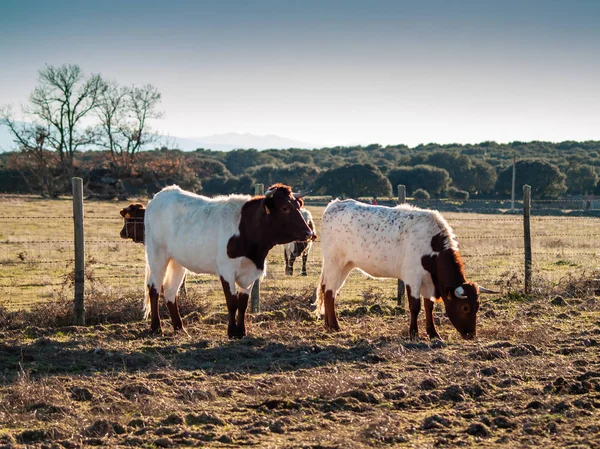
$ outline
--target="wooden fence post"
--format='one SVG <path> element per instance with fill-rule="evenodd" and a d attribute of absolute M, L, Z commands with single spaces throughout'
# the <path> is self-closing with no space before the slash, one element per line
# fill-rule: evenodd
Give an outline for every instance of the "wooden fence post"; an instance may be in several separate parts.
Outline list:
<path fill-rule="evenodd" d="M 515 195 L 516 175 L 516 156 L 513 156 L 512 177 L 511 199 L 511 212 L 514 212 Z"/>
<path fill-rule="evenodd" d="M 404 282 L 398 278 L 397 289 L 397 306 L 404 310 L 408 310 L 407 297 L 405 291 L 406 291 Z M 405 185 L 397 185 L 398 193 L 398 204 L 402 204 L 406 202 L 406 189 Z"/>
<path fill-rule="evenodd" d="M 260 282 L 261 282 L 260 278 L 255 281 L 251 291 L 251 300 L 250 309 L 251 313 L 258 313 L 260 310 Z M 260 195 L 264 195 L 264 185 L 261 183 L 257 183 L 255 186 L 255 193 L 254 191 L 255 196 Z"/>
<path fill-rule="evenodd" d="M 529 294 L 531 290 L 532 262 L 531 232 L 530 225 L 531 197 L 531 187 L 528 185 L 523 185 L 523 215 L 524 237 L 524 271 L 525 269 L 524 288 L 525 294 Z"/>
<path fill-rule="evenodd" d="M 74 325 L 85 325 L 84 287 L 85 277 L 85 258 L 84 223 L 83 194 L 83 182 L 82 178 L 74 177 L 72 180 L 73 204 L 74 234 L 74 259 L 75 263 L 74 274 L 74 280 L 75 284 L 74 289 Z"/>

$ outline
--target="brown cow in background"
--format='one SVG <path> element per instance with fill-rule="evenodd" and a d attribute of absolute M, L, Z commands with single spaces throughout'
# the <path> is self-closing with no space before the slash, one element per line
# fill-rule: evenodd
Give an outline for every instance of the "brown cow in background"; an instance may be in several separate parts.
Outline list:
<path fill-rule="evenodd" d="M 144 205 L 138 203 L 134 204 L 133 203 L 120 211 L 121 216 L 126 220 L 120 234 L 121 238 L 126 239 L 130 239 L 137 243 L 144 243 L 144 225 L 145 209 Z"/>

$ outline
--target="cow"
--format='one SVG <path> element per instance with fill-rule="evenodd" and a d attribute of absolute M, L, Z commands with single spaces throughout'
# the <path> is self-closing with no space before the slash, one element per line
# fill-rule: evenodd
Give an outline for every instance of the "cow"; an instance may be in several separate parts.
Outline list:
<path fill-rule="evenodd" d="M 145 209 L 144 205 L 137 203 L 131 203 L 128 207 L 121 209 L 120 214 L 124 219 L 125 221 L 124 225 L 120 233 L 121 238 L 126 239 L 130 239 L 134 242 L 144 244 L 144 227 Z M 184 277 L 179 290 L 179 296 L 182 298 L 187 298 L 187 292 L 185 278 Z"/>
<path fill-rule="evenodd" d="M 352 200 L 330 202 L 323 214 L 321 231 L 323 263 L 315 304 L 318 316 L 323 314 L 326 327 L 336 331 L 340 329 L 335 310 L 335 299 L 351 270 L 357 268 L 373 277 L 401 279 L 405 282 L 411 316 L 409 332 L 411 338 L 418 338 L 417 318 L 421 307 L 421 296 L 425 297 L 426 329 L 430 339 L 441 339 L 435 327 L 432 310 L 435 301 L 443 301 L 448 318 L 463 338 L 472 340 L 476 335 L 476 315 L 479 308 L 479 293 L 495 293 L 467 280 L 455 237 L 451 228 L 439 212 L 405 205 L 391 207 L 368 205 Z"/>
<path fill-rule="evenodd" d="M 284 246 L 284 255 L 286 267 L 285 270 L 286 275 L 293 275 L 293 266 L 296 258 L 302 256 L 302 276 L 307 276 L 306 266 L 308 255 L 311 249 L 313 240 L 317 238 L 316 234 L 314 234 L 310 240 L 290 242 Z M 311 212 L 304 208 L 303 207 L 300 212 L 308 225 L 314 233 L 314 224 Z"/>
<path fill-rule="evenodd" d="M 177 186 L 169 186 L 157 193 L 147 206 L 145 217 L 146 277 L 145 317 L 151 316 L 151 333 L 162 333 L 158 309 L 159 291 L 163 290 L 175 332 L 184 329 L 178 306 L 177 291 L 187 270 L 198 273 L 217 274 L 220 278 L 226 301 L 229 315 L 228 338 L 240 338 L 246 335 L 245 316 L 250 291 L 256 279 L 263 275 L 267 253 L 277 244 L 285 244 L 292 241 L 310 239 L 313 233 L 300 213 L 304 194 L 294 194 L 290 187 L 282 184 L 275 184 L 268 189 L 264 196 L 233 195 L 210 198 L 185 191 Z"/>
<path fill-rule="evenodd" d="M 140 203 L 132 204 L 120 211 L 120 215 L 124 218 L 125 222 L 120 234 L 121 238 L 126 239 L 130 239 L 137 243 L 144 243 L 144 220 L 146 208 Z"/>

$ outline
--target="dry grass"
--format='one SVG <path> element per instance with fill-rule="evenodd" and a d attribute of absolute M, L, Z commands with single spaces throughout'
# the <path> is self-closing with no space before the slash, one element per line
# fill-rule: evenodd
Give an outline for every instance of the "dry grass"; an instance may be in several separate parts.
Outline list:
<path fill-rule="evenodd" d="M 342 332 L 330 333 L 311 317 L 253 315 L 248 337 L 234 342 L 226 338 L 226 324 L 199 322 L 194 311 L 184 318 L 190 335 L 172 335 L 168 328 L 165 337 L 148 337 L 146 322 L 78 327 L 39 327 L 34 315 L 8 318 L 3 314 L 0 352 L 3 380 L 0 390 L 0 439 L 15 444 L 59 444 L 64 447 L 103 446 L 173 447 L 222 446 L 359 448 L 404 445 L 411 447 L 490 446 L 516 447 L 594 447 L 600 444 L 600 330 L 600 299 L 588 297 L 568 298 L 555 307 L 545 298 L 497 298 L 483 306 L 477 342 L 462 341 L 443 315 L 437 314 L 444 343 L 408 340 L 408 318 L 386 313 L 341 317 Z M 285 310 L 292 308 L 292 297 L 272 303 Z M 37 310 L 52 316 L 53 310 Z"/>

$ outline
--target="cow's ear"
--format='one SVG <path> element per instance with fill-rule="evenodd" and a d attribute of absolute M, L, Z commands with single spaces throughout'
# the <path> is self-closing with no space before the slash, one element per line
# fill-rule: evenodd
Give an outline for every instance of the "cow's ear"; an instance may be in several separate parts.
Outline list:
<path fill-rule="evenodd" d="M 125 218 L 130 218 L 128 217 L 127 216 L 129 211 L 129 207 L 128 207 L 126 208 L 125 208 L 121 210 L 120 211 L 120 215 Z"/>

